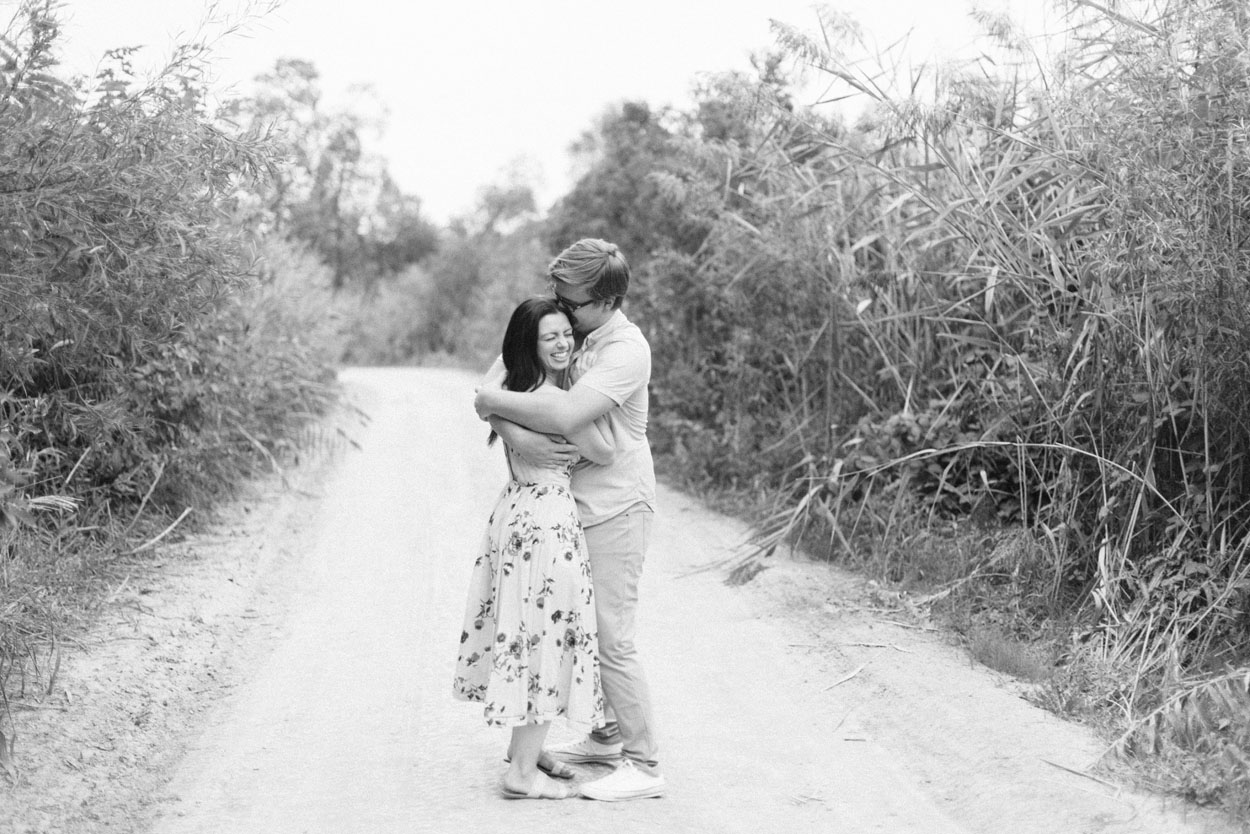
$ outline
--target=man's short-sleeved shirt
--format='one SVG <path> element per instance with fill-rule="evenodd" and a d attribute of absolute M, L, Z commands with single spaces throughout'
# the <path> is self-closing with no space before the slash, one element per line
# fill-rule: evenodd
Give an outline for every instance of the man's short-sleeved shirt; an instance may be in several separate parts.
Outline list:
<path fill-rule="evenodd" d="M 616 439 L 616 453 L 612 464 L 601 465 L 583 459 L 572 471 L 573 491 L 583 526 L 590 526 L 603 522 L 639 504 L 655 509 L 655 481 L 653 461 L 647 435 L 651 357 L 649 345 L 640 330 L 618 309 L 608 321 L 587 335 L 574 357 L 570 376 L 574 387 L 587 387 L 610 398 L 618 406 L 605 413 Z"/>

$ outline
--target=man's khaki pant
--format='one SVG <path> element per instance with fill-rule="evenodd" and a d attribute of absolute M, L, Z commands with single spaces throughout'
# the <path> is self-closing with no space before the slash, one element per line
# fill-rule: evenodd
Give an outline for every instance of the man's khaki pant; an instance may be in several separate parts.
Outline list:
<path fill-rule="evenodd" d="M 585 528 L 595 595 L 602 684 L 608 708 L 608 724 L 592 733 L 594 740 L 604 743 L 622 742 L 624 757 L 652 771 L 658 764 L 658 751 L 649 690 L 635 647 L 635 621 L 640 577 L 651 534 L 653 512 L 639 505 L 600 524 Z"/>

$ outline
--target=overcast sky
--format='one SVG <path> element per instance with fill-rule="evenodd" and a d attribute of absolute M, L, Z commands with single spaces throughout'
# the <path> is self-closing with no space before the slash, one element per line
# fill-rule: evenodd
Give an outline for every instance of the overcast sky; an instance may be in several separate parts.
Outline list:
<path fill-rule="evenodd" d="M 609 103 L 641 98 L 655 105 L 685 103 L 698 73 L 747 68 L 750 52 L 771 46 L 770 17 L 811 29 L 817 25 L 812 0 L 445 0 L 286 0 L 277 10 L 249 25 L 246 36 L 229 37 L 216 46 L 217 85 L 246 91 L 248 82 L 283 56 L 309 59 L 321 72 L 323 88 L 331 101 L 342 101 L 353 84 L 370 84 L 389 112 L 388 131 L 373 149 L 387 158 L 391 172 L 404 190 L 420 197 L 428 215 L 438 223 L 473 207 L 480 188 L 497 180 L 519 158 L 536 176 L 540 201 L 544 206 L 570 186 L 566 149 Z M 205 0 L 69 0 L 65 3 L 64 58 L 71 71 L 90 72 L 105 48 L 145 45 L 139 67 L 158 62 L 181 33 L 194 32 L 204 16 Z M 882 43 L 911 30 L 916 59 L 965 47 L 973 40 L 966 0 L 836 0 L 828 5 L 855 15 Z M 982 7 L 1024 12 L 1042 0 L 981 0 Z M 219 10 L 235 17 L 244 0 L 219 0 Z M 0 0 L 0 7 L 13 8 L 15 0 Z"/>

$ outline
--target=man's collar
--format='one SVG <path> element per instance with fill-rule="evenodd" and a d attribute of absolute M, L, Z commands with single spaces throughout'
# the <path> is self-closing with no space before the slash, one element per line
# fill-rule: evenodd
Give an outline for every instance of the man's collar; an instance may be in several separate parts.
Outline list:
<path fill-rule="evenodd" d="M 587 334 L 584 341 L 584 346 L 589 347 L 600 341 L 607 336 L 624 325 L 627 321 L 621 309 L 617 308 L 613 314 L 604 324 Z"/>

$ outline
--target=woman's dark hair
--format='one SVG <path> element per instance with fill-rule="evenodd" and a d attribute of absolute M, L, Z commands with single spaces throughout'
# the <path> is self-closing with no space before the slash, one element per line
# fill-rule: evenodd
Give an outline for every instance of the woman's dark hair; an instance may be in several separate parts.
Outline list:
<path fill-rule="evenodd" d="M 546 370 L 538 356 L 537 345 L 540 321 L 550 314 L 564 315 L 553 299 L 542 297 L 534 297 L 524 300 L 514 311 L 505 330 L 502 348 L 502 358 L 506 371 L 504 387 L 512 391 L 528 392 L 535 389 L 545 380 Z"/>
<path fill-rule="evenodd" d="M 503 385 L 507 390 L 523 392 L 532 391 L 541 385 L 546 375 L 546 370 L 539 358 L 537 348 L 540 322 L 545 317 L 552 314 L 565 315 L 553 299 L 542 297 L 533 297 L 521 302 L 514 311 L 505 330 L 502 348 L 502 359 L 506 371 Z M 492 430 L 488 443 L 492 445 L 497 435 Z"/>

